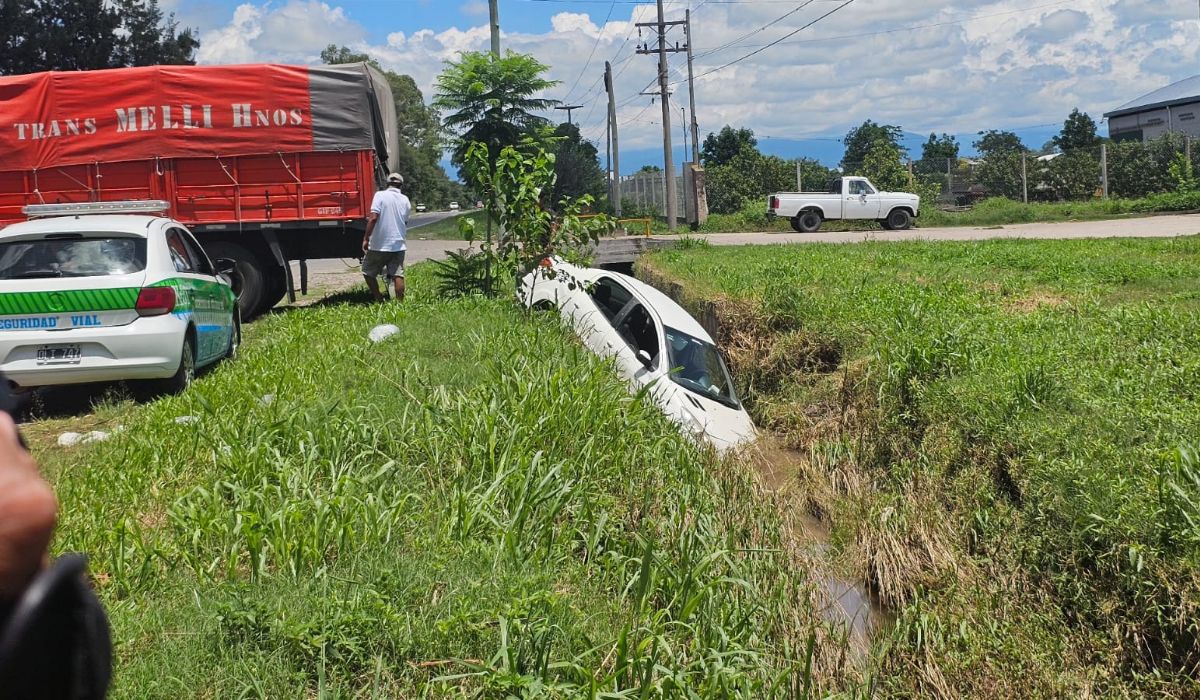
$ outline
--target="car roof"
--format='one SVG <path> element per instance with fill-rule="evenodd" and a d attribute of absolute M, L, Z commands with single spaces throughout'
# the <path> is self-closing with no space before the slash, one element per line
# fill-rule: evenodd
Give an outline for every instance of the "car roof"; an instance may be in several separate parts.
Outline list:
<path fill-rule="evenodd" d="M 111 232 L 146 237 L 151 224 L 158 221 L 170 221 L 162 217 L 126 214 L 82 215 L 46 217 L 10 225 L 0 230 L 0 239 L 16 236 L 24 236 L 53 233 L 70 232 Z"/>
<path fill-rule="evenodd" d="M 654 287 L 631 276 L 608 270 L 593 268 L 574 268 L 585 281 L 595 281 L 601 277 L 610 277 L 618 280 L 630 288 L 647 302 L 655 311 L 664 325 L 715 345 L 715 341 L 693 316 L 671 298 Z M 561 267 L 563 263 L 558 263 L 555 267 Z"/>

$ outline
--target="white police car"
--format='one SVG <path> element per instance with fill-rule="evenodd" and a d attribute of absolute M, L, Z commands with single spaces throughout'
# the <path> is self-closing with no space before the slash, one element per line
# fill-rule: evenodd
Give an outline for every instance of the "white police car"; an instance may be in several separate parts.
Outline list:
<path fill-rule="evenodd" d="M 730 373 L 712 338 L 682 307 L 656 289 L 632 277 L 600 269 L 581 268 L 556 259 L 523 278 L 519 292 L 522 302 L 532 308 L 557 308 L 591 350 L 602 357 L 615 359 L 618 372 L 637 390 L 650 386 L 649 393 L 662 410 L 689 434 L 706 441 L 722 452 L 753 443 L 757 437 L 755 426 L 738 399 Z"/>
<path fill-rule="evenodd" d="M 0 370 L 19 388 L 125 380 L 145 380 L 143 387 L 155 393 L 174 393 L 186 388 L 199 368 L 235 354 L 241 338 L 240 317 L 228 278 L 218 271 L 187 229 L 174 220 L 145 213 L 167 210 L 166 202 L 115 202 L 90 204 L 35 205 L 25 208 L 31 220 L 0 229 Z"/>

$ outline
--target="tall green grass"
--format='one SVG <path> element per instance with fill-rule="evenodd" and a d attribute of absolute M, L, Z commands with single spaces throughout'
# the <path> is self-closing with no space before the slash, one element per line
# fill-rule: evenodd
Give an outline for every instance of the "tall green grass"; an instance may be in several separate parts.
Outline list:
<path fill-rule="evenodd" d="M 506 301 L 431 299 L 429 270 L 414 269 L 406 305 L 367 306 L 363 294 L 270 316 L 251 326 L 242 356 L 205 376 L 185 394 L 140 407 L 106 408 L 126 429 L 109 441 L 74 449 L 38 448 L 63 505 L 55 551 L 88 551 L 97 588 L 111 615 L 116 646 L 115 698 L 244 697 L 798 697 L 835 683 L 853 690 L 856 674 L 828 663 L 817 678 L 812 641 L 829 635 L 810 603 L 814 585 L 793 562 L 779 512 L 757 497 L 751 474 L 686 440 L 643 396 L 630 396 L 609 367 L 582 349 L 556 319 L 526 315 Z M 367 331 L 384 322 L 399 325 L 401 333 L 378 345 L 367 342 Z"/>
<path fill-rule="evenodd" d="M 898 625 L 887 667 L 922 669 L 917 678 L 884 675 L 895 692 L 1078 694 L 1195 694 L 1200 649 L 1200 479 L 1195 451 L 1200 424 L 1200 238 L 1169 240 L 1000 241 L 972 243 L 895 243 L 659 252 L 644 263 L 645 271 L 680 280 L 691 300 L 717 300 L 729 337 L 756 333 L 764 347 L 793 348 L 791 365 L 771 355 L 739 373 L 752 387 L 748 398 L 760 423 L 789 434 L 812 452 L 814 467 L 836 495 L 824 505 L 839 509 L 838 541 L 866 563 L 869 578 L 897 605 Z M 834 369 L 803 360 L 819 353 L 835 358 Z M 769 383 L 761 367 L 779 367 Z"/>

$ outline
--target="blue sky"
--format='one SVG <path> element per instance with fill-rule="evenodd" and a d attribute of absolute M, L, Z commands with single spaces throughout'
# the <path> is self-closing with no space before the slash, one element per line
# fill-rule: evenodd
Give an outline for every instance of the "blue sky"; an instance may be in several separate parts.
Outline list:
<path fill-rule="evenodd" d="M 1075 106 L 1096 116 L 1149 91 L 1200 72 L 1200 10 L 1193 0 L 856 0 L 842 8 L 842 0 L 670 0 L 667 19 L 681 18 L 686 7 L 694 7 L 698 118 L 702 135 L 727 123 L 751 128 L 776 150 L 828 159 L 833 138 L 869 118 L 921 135 L 936 131 L 969 136 L 985 129 L 1018 129 L 1037 148 Z M 316 62 L 321 48 L 332 42 L 370 53 L 391 69 L 411 74 L 429 98 L 443 63 L 465 50 L 487 50 L 487 0 L 164 0 L 164 6 L 200 32 L 202 63 Z M 653 17 L 653 5 L 609 0 L 500 0 L 504 47 L 536 55 L 560 84 L 546 96 L 586 106 L 576 114 L 586 137 L 604 142 L 604 100 L 599 80 L 605 59 L 615 63 L 624 170 L 661 147 L 661 108 L 638 94 L 655 81 L 655 60 L 634 53 L 638 38 L 635 22 Z M 670 76 L 678 91 L 672 110 L 672 137 L 681 146 L 679 103 L 685 102 L 683 56 L 671 59 Z"/>

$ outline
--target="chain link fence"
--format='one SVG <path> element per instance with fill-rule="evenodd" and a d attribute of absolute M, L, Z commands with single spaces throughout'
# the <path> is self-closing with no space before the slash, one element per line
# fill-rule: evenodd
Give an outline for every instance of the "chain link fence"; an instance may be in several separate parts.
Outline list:
<path fill-rule="evenodd" d="M 619 186 L 623 214 L 629 216 L 653 216 L 666 217 L 666 179 L 664 171 L 643 171 L 620 179 Z M 685 185 L 683 176 L 676 176 L 676 212 L 679 217 L 683 217 L 685 210 Z"/>

